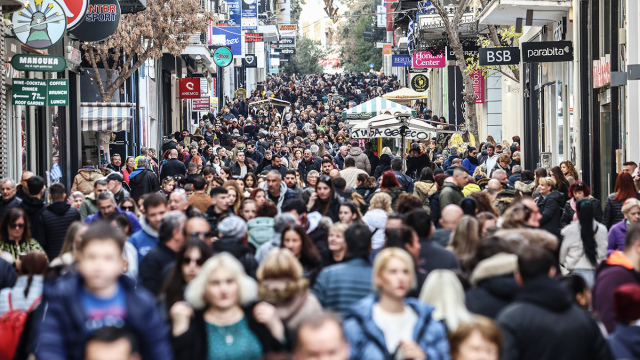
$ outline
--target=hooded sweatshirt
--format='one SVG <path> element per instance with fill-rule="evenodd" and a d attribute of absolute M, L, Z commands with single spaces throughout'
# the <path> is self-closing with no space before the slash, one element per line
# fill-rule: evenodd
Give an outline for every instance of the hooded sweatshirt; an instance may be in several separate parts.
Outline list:
<path fill-rule="evenodd" d="M 138 263 L 141 263 L 142 259 L 146 256 L 148 252 L 157 246 L 158 240 L 158 232 L 150 227 L 145 217 L 140 222 L 141 228 L 140 230 L 132 234 L 129 241 L 136 249 L 138 253 Z"/>
<path fill-rule="evenodd" d="M 468 309 L 473 313 L 489 317 L 495 319 L 501 310 L 512 302 L 517 294 L 520 288 L 513 275 L 517 268 L 517 256 L 512 254 L 503 253 L 499 253 L 495 255 L 479 262 L 471 274 L 471 281 L 473 288 L 466 292 L 465 302 Z"/>
<path fill-rule="evenodd" d="M 619 323 L 616 327 L 615 332 L 609 337 L 608 342 L 615 359 L 640 359 L 640 327 L 637 325 L 630 325 Z"/>

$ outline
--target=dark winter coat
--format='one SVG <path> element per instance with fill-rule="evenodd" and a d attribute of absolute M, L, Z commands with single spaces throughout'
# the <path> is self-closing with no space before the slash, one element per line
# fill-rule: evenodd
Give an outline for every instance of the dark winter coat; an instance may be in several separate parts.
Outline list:
<path fill-rule="evenodd" d="M 177 175 L 181 175 L 183 176 L 187 173 L 187 169 L 184 163 L 178 159 L 177 158 L 171 159 L 164 163 L 160 172 L 160 181 L 167 177 L 172 177 Z"/>
<path fill-rule="evenodd" d="M 216 235 L 217 237 L 218 232 L 217 228 L 219 220 L 225 215 L 233 212 L 232 211 L 229 207 L 227 211 L 221 214 L 217 214 L 214 210 L 214 208 L 211 204 L 207 209 L 205 213 L 203 214 L 206 221 L 207 220 L 208 221 L 210 225 L 211 233 Z"/>
<path fill-rule="evenodd" d="M 426 272 L 427 274 L 433 270 L 440 269 L 460 269 L 460 264 L 456 257 L 452 252 L 447 250 L 443 247 L 430 239 L 420 238 L 420 246 L 421 244 L 418 266 Z"/>
<path fill-rule="evenodd" d="M 457 155 L 450 155 L 444 162 L 443 167 L 445 170 L 449 168 L 451 165 L 453 160 L 456 159 L 461 159 L 461 157 Z"/>
<path fill-rule="evenodd" d="M 598 326 L 588 313 L 575 304 L 570 295 L 563 285 L 556 280 L 542 276 L 526 282 L 516 297 L 515 302 L 508 306 L 498 315 L 497 322 L 501 328 L 504 338 L 504 349 L 503 360 L 569 360 L 578 359 L 609 360 L 613 358 L 606 342 Z"/>
<path fill-rule="evenodd" d="M 72 222 L 81 220 L 80 214 L 77 209 L 73 207 L 65 201 L 59 201 L 48 206 L 41 215 L 44 238 L 40 243 L 43 247 L 49 259 L 53 259 L 58 256 L 64 242 L 67 230 Z"/>
<path fill-rule="evenodd" d="M 161 276 L 163 269 L 174 262 L 177 254 L 163 243 L 158 243 L 157 246 L 150 250 L 142 259 L 139 265 L 139 284 L 153 294 L 158 295 L 166 279 Z"/>
<path fill-rule="evenodd" d="M 177 337 L 172 337 L 173 352 L 175 360 L 203 360 L 209 358 L 206 325 L 204 318 L 204 310 L 196 311 L 190 322 L 189 329 L 183 334 Z M 256 304 L 255 303 L 243 308 L 244 314 L 249 328 L 259 340 L 263 351 L 263 355 L 287 352 L 291 341 L 291 337 L 288 331 L 284 331 L 286 339 L 285 344 L 280 343 L 271 333 L 265 325 L 258 322 L 253 315 L 253 310 Z"/>
<path fill-rule="evenodd" d="M 33 238 L 40 242 L 44 239 L 44 232 L 42 227 L 40 223 L 40 217 L 42 213 L 45 209 L 45 205 L 44 201 L 35 197 L 25 197 L 19 206 L 26 214 L 28 218 L 31 232 Z"/>
<path fill-rule="evenodd" d="M 143 194 L 152 193 L 158 192 L 160 188 L 158 180 L 153 171 L 148 169 L 139 168 L 135 170 L 130 174 L 129 179 L 129 183 L 131 190 L 131 197 L 137 201 Z"/>
<path fill-rule="evenodd" d="M 431 163 L 429 159 L 429 154 L 423 153 L 417 156 L 408 157 L 406 161 L 407 163 L 407 167 L 406 174 L 414 178 L 418 178 L 421 172 L 424 167 L 431 167 Z"/>
<path fill-rule="evenodd" d="M 570 203 L 574 200 L 572 199 L 566 201 L 562 215 L 560 223 L 561 229 L 572 222 L 574 217 L 575 211 Z M 602 222 L 602 209 L 601 204 L 599 200 L 594 198 L 589 198 L 593 204 L 593 213 L 595 221 Z"/>
<path fill-rule="evenodd" d="M 608 342 L 614 357 L 617 360 L 636 359 L 640 359 L 640 327 L 619 323 L 616 328 L 615 332 L 609 337 Z"/>
<path fill-rule="evenodd" d="M 564 194 L 557 191 L 553 190 L 543 198 L 542 196 L 538 199 L 537 203 L 539 210 L 542 215 L 539 228 L 547 231 L 553 234 L 558 238 L 560 238 L 560 219 L 561 221 L 564 202 Z"/>
<path fill-rule="evenodd" d="M 514 300 L 520 289 L 520 287 L 515 280 L 514 276 L 517 266 L 517 256 L 510 254 L 500 253 L 488 258 L 480 261 L 473 271 L 470 278 L 473 288 L 467 291 L 465 299 L 468 310 L 474 313 L 495 319 L 502 309 L 508 305 Z"/>
<path fill-rule="evenodd" d="M 231 164 L 230 168 L 234 176 L 240 176 L 241 174 L 241 168 L 237 162 Z M 253 173 L 254 171 L 254 169 L 245 163 L 247 173 Z"/>
<path fill-rule="evenodd" d="M 258 267 L 258 264 L 254 257 L 250 248 L 242 243 L 240 239 L 230 237 L 225 239 L 224 237 L 212 243 L 212 248 L 214 253 L 227 252 L 234 256 L 242 265 L 246 274 L 254 278 Z"/>
<path fill-rule="evenodd" d="M 373 175 L 373 173 L 377 167 L 379 165 L 380 161 L 379 157 L 374 154 L 371 150 L 364 150 L 363 152 L 368 158 L 370 163 L 371 169 L 371 170 L 368 175 Z"/>
<path fill-rule="evenodd" d="M 391 156 L 387 154 L 382 154 L 380 157 L 380 161 L 379 165 L 375 168 L 374 174 L 373 176 L 377 179 L 379 179 L 385 171 L 391 170 L 391 165 L 390 167 L 391 160 Z"/>
<path fill-rule="evenodd" d="M 433 223 L 436 228 L 440 228 L 441 226 L 439 221 L 441 217 L 440 199 L 441 191 L 436 191 L 435 193 L 430 196 L 429 195 L 430 208 L 430 212 L 431 218 Z"/>
<path fill-rule="evenodd" d="M 279 168 L 274 168 L 272 164 L 265 167 L 264 167 L 263 171 L 269 171 L 274 170 L 278 171 L 281 175 L 283 179 L 284 178 L 286 174 L 287 169 L 288 171 L 287 167 L 281 164 Z M 239 174 L 239 167 L 238 169 L 238 176 Z"/>
<path fill-rule="evenodd" d="M 399 184 L 400 184 L 404 191 L 409 193 L 413 193 L 414 190 L 413 179 L 407 175 L 399 171 L 393 171 Z"/>
<path fill-rule="evenodd" d="M 4 199 L 0 198 L 0 222 L 3 217 L 4 217 L 5 213 L 9 211 L 10 209 L 19 207 L 19 206 L 22 201 L 17 195 L 15 195 L 9 199 L 5 201 Z"/>
<path fill-rule="evenodd" d="M 301 176 L 302 179 L 306 182 L 307 175 L 311 170 L 315 170 L 319 172 L 320 174 L 321 170 L 321 162 L 314 158 L 312 158 L 312 159 L 308 161 L 304 159 L 298 163 L 298 168 L 300 172 Z"/>
<path fill-rule="evenodd" d="M 622 206 L 625 201 L 615 201 L 614 199 L 618 193 L 613 193 L 608 196 L 605 205 L 604 212 L 602 220 L 602 224 L 606 226 L 608 230 L 614 225 L 622 220 L 624 217 L 622 213 Z M 640 194 L 636 192 L 636 198 L 640 200 Z"/>
<path fill-rule="evenodd" d="M 39 345 L 35 354 L 38 359 L 57 360 L 80 360 L 84 359 L 85 344 L 91 334 L 85 327 L 86 319 L 80 297 L 80 292 L 83 286 L 81 277 L 75 274 L 62 277 L 55 282 L 45 283 L 43 291 L 43 301 L 47 304 L 40 329 Z M 142 289 L 136 289 L 134 281 L 122 274 L 119 279 L 119 283 L 125 294 L 126 308 L 125 326 L 136 335 L 141 349 L 142 359 L 162 359 L 171 360 L 173 355 L 169 341 L 169 333 L 155 304 L 155 300 L 150 293 Z"/>

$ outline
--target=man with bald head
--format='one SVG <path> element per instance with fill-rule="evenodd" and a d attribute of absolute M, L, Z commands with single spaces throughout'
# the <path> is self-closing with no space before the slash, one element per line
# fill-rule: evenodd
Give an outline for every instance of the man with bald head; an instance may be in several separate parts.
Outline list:
<path fill-rule="evenodd" d="M 161 167 L 160 176 L 161 181 L 167 177 L 172 177 L 178 175 L 184 175 L 188 172 L 184 163 L 178 159 L 178 152 L 176 149 L 172 149 L 169 154 L 169 160 Z"/>
<path fill-rule="evenodd" d="M 208 221 L 201 217 L 193 217 L 186 222 L 185 227 L 185 235 L 187 239 L 189 239 L 197 237 L 205 242 L 209 245 L 211 245 L 213 241 L 213 236 L 210 225 Z"/>
<path fill-rule="evenodd" d="M 502 185 L 498 179 L 491 179 L 487 184 L 487 189 L 494 189 L 498 191 L 504 190 Z"/>
<path fill-rule="evenodd" d="M 30 197 L 29 192 L 27 186 L 27 180 L 33 176 L 34 176 L 33 172 L 29 171 L 25 171 L 22 175 L 20 183 L 17 187 L 16 190 L 16 196 L 21 199 L 24 200 L 24 199 Z"/>
<path fill-rule="evenodd" d="M 442 227 L 434 231 L 430 239 L 432 242 L 437 243 L 445 247 L 449 244 L 451 234 L 464 214 L 460 206 L 454 204 L 450 204 L 443 208 L 439 222 Z"/>

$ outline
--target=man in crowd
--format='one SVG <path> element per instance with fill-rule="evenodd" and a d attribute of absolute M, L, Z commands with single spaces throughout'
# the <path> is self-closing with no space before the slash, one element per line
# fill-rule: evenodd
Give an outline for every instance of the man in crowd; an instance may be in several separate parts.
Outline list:
<path fill-rule="evenodd" d="M 365 145 L 365 149 L 363 153 L 368 157 L 370 163 L 370 167 L 371 171 L 369 173 L 370 176 L 373 176 L 373 174 L 378 165 L 379 165 L 380 161 L 379 157 L 373 153 L 373 147 L 371 142 L 366 142 Z"/>
<path fill-rule="evenodd" d="M 137 219 L 135 214 L 129 211 L 124 211 L 119 208 L 112 193 L 108 191 L 103 191 L 97 197 L 97 204 L 98 212 L 92 215 L 87 216 L 84 221 L 85 223 L 90 224 L 108 219 L 110 214 L 116 212 L 124 214 L 128 217 L 131 227 L 131 231 L 135 233 L 137 231 L 141 229 L 140 223 Z"/>
<path fill-rule="evenodd" d="M 503 188 L 499 190 L 508 189 L 509 187 L 509 181 L 507 175 L 507 173 L 503 170 L 499 169 L 492 172 L 492 179 L 494 179 L 500 182 L 500 186 Z"/>
<path fill-rule="evenodd" d="M 297 185 L 297 180 L 296 171 L 291 169 L 287 170 L 284 177 L 284 181 L 288 188 L 295 191 L 298 197 L 302 197 L 302 192 L 303 190 L 299 187 Z"/>
<path fill-rule="evenodd" d="M 169 154 L 169 160 L 162 165 L 160 172 L 160 181 L 167 177 L 172 177 L 178 175 L 185 175 L 187 171 L 186 167 L 184 162 L 180 161 L 178 157 L 178 152 L 176 149 L 172 149 Z"/>
<path fill-rule="evenodd" d="M 355 160 L 357 168 L 371 174 L 371 165 L 368 158 L 366 154 L 364 154 L 357 141 L 351 142 L 351 148 L 347 157 L 353 157 Z"/>
<path fill-rule="evenodd" d="M 298 328 L 294 358 L 296 360 L 316 360 L 320 359 L 327 360 L 347 360 L 350 354 L 349 345 L 343 333 L 339 318 L 330 314 L 319 314 L 311 316 L 303 321 Z"/>
<path fill-rule="evenodd" d="M 209 222 L 212 232 L 217 235 L 217 228 L 219 220 L 225 215 L 231 212 L 229 208 L 228 195 L 227 189 L 221 186 L 217 186 L 219 187 L 214 187 L 211 191 L 211 204 L 208 208 L 204 214 L 206 220 Z"/>
<path fill-rule="evenodd" d="M 16 194 L 16 183 L 12 180 L 14 179 L 6 178 L 0 182 L 0 193 L 1 197 L 0 204 L 0 219 L 2 219 L 7 211 L 13 208 L 19 207 L 19 206 L 22 201 Z"/>
<path fill-rule="evenodd" d="M 143 205 L 145 209 L 145 215 L 142 219 L 140 225 L 141 229 L 132 234 L 129 241 L 136 249 L 138 253 L 138 260 L 140 265 L 144 257 L 157 245 L 159 236 L 158 231 L 161 221 L 167 211 L 167 200 L 163 195 L 157 194 L 151 194 L 145 198 Z"/>
<path fill-rule="evenodd" d="M 441 210 L 441 215 L 439 222 L 441 227 L 434 231 L 430 239 L 433 242 L 438 244 L 444 248 L 449 244 L 451 234 L 464 214 L 462 210 L 458 205 L 454 204 L 450 204 Z"/>
<path fill-rule="evenodd" d="M 30 196 L 27 188 L 27 182 L 30 177 L 34 176 L 33 172 L 29 171 L 24 171 L 22 174 L 21 180 L 19 185 L 17 186 L 16 190 L 16 194 L 18 198 L 23 199 Z"/>
<path fill-rule="evenodd" d="M 129 175 L 129 183 L 131 190 L 131 195 L 136 201 L 144 194 L 159 192 L 159 183 L 157 178 L 153 171 L 149 169 L 149 163 L 145 156 L 138 160 L 138 168 Z"/>
<path fill-rule="evenodd" d="M 121 203 L 124 198 L 130 197 L 129 192 L 123 188 L 122 183 L 124 180 L 123 176 L 120 173 L 114 172 L 110 174 L 106 177 L 107 184 L 107 188 L 114 196 L 118 204 Z"/>
<path fill-rule="evenodd" d="M 440 206 L 442 212 L 445 207 L 452 204 L 459 205 L 461 201 L 464 197 L 462 190 L 467 184 L 468 180 L 468 173 L 465 168 L 460 166 L 455 169 L 454 173 L 452 178 L 448 178 L 443 185 L 442 191 L 440 195 Z"/>
<path fill-rule="evenodd" d="M 346 186 L 354 188 L 357 186 L 357 179 L 358 175 L 363 174 L 367 174 L 364 170 L 358 169 L 355 165 L 355 160 L 352 156 L 344 161 L 344 170 L 340 170 L 340 175 L 346 182 Z"/>
<path fill-rule="evenodd" d="M 98 212 L 97 199 L 98 195 L 103 192 L 108 191 L 108 184 L 106 180 L 101 179 L 94 182 L 93 192 L 88 196 L 85 199 L 82 203 L 79 209 L 80 214 L 83 221 L 90 215 L 92 215 Z"/>
<path fill-rule="evenodd" d="M 43 230 L 40 221 L 40 216 L 45 208 L 44 198 L 45 186 L 45 181 L 42 177 L 36 176 L 32 176 L 27 181 L 27 186 L 30 196 L 23 199 L 19 206 L 26 214 L 28 218 L 32 237 L 38 241 L 42 241 L 44 236 Z"/>
<path fill-rule="evenodd" d="M 417 265 L 424 270 L 426 274 L 436 269 L 460 269 L 460 263 L 452 252 L 447 250 L 434 240 L 432 234 L 434 233 L 430 216 L 425 210 L 420 208 L 412 211 L 406 215 L 404 220 L 407 225 L 414 229 L 419 237 L 420 247 L 419 260 Z"/>
<path fill-rule="evenodd" d="M 314 170 L 320 173 L 321 169 L 321 161 L 314 158 L 312 153 L 310 149 L 305 149 L 303 153 L 303 159 L 299 162 L 298 167 L 302 178 L 305 179 L 310 171 Z"/>
<path fill-rule="evenodd" d="M 486 147 L 487 155 L 483 158 L 482 162 L 482 166 L 484 167 L 487 174 L 489 174 L 493 169 L 494 168 L 497 161 L 499 155 L 495 153 L 495 146 L 490 143 L 486 145 Z"/>
<path fill-rule="evenodd" d="M 391 168 L 397 179 L 399 184 L 400 184 L 404 191 L 409 193 L 413 193 L 414 188 L 413 181 L 410 177 L 402 172 L 402 159 L 396 158 L 391 161 Z"/>
<path fill-rule="evenodd" d="M 198 176 L 194 178 L 192 183 L 194 188 L 195 193 L 190 197 L 188 199 L 188 204 L 198 209 L 201 213 L 205 213 L 211 204 L 211 197 L 205 193 L 206 181 L 202 176 Z"/>
<path fill-rule="evenodd" d="M 283 205 L 284 205 L 293 199 L 298 198 L 298 194 L 293 190 L 289 189 L 287 185 L 282 180 L 281 176 L 279 171 L 274 170 L 270 170 L 266 177 L 266 181 L 261 185 L 263 190 L 265 190 L 267 199 L 277 205 L 278 209 L 281 210 Z"/>
<path fill-rule="evenodd" d="M 329 159 L 323 159 L 321 162 L 321 171 L 322 171 L 321 175 L 330 176 L 331 171 L 334 169 L 333 165 L 333 161 Z"/>
<path fill-rule="evenodd" d="M 41 224 L 43 236 L 41 243 L 49 259 L 55 259 L 59 254 L 64 242 L 68 227 L 75 221 L 80 221 L 81 217 L 77 209 L 69 204 L 66 200 L 66 194 L 64 185 L 58 183 L 52 185 L 49 190 L 49 196 L 52 202 L 42 213 L 41 218 Z"/>
<path fill-rule="evenodd" d="M 120 154 L 114 153 L 111 157 L 111 162 L 106 166 L 112 171 L 121 173 L 121 169 L 122 161 Z"/>
<path fill-rule="evenodd" d="M 344 167 L 344 161 L 345 159 L 348 155 L 348 148 L 346 145 L 342 145 L 339 149 L 339 150 L 338 154 L 334 157 L 334 161 L 341 171 Z"/>
<path fill-rule="evenodd" d="M 78 170 L 78 174 L 74 178 L 73 184 L 71 190 L 72 193 L 78 191 L 82 192 L 86 196 L 91 193 L 92 185 L 95 181 L 103 177 L 101 171 L 95 168 L 91 160 L 86 160 L 82 168 Z"/>
<path fill-rule="evenodd" d="M 271 160 L 271 165 L 264 167 L 263 171 L 270 171 L 274 170 L 279 172 L 282 178 L 286 175 L 287 167 L 281 164 L 281 158 L 279 154 L 273 154 Z"/>

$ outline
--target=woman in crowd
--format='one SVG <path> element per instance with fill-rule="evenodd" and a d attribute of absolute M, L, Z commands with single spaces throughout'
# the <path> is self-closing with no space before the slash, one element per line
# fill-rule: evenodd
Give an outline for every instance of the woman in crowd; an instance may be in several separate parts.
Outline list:
<path fill-rule="evenodd" d="M 394 212 L 396 211 L 398 198 L 404 191 L 400 185 L 393 171 L 387 171 L 383 173 L 381 178 L 379 191 L 385 193 L 389 195 L 391 199 L 391 207 Z"/>
<path fill-rule="evenodd" d="M 565 201 L 569 200 L 569 188 L 570 184 L 558 166 L 556 166 L 551 168 L 550 174 L 551 178 L 553 178 L 556 183 L 556 189 L 565 196 Z"/>
<path fill-rule="evenodd" d="M 438 174 L 434 176 L 435 182 L 437 186 L 436 192 L 429 197 L 430 207 L 430 214 L 433 222 L 436 227 L 440 227 L 439 221 L 441 216 L 440 203 L 439 198 L 443 187 L 444 181 L 450 176 L 447 174 Z"/>
<path fill-rule="evenodd" d="M 328 250 L 322 253 L 323 267 L 325 267 L 345 261 L 347 256 L 347 247 L 344 234 L 349 225 L 341 223 L 336 223 L 330 228 L 328 238 Z"/>
<path fill-rule="evenodd" d="M 462 323 L 455 332 L 451 333 L 449 337 L 450 345 L 451 360 L 497 360 L 501 358 L 504 339 L 500 329 L 493 321 L 488 318 L 481 316 L 477 316 L 469 321 Z"/>
<path fill-rule="evenodd" d="M 315 188 L 316 190 L 307 205 L 311 212 L 317 211 L 321 214 L 330 218 L 334 222 L 339 222 L 339 209 L 341 204 L 345 202 L 344 198 L 338 195 L 330 177 L 326 176 L 321 176 L 318 180 Z"/>
<path fill-rule="evenodd" d="M 588 311 L 591 309 L 592 295 L 591 291 L 587 283 L 583 277 L 577 274 L 573 274 L 567 276 L 562 279 L 563 284 L 565 285 L 572 297 L 576 304 L 586 311 Z"/>
<path fill-rule="evenodd" d="M 275 306 L 279 318 L 291 329 L 296 329 L 302 321 L 309 317 L 322 312 L 322 307 L 319 301 L 309 290 L 309 282 L 303 275 L 303 268 L 295 256 L 288 249 L 274 249 L 265 258 L 256 272 L 258 283 L 258 299 Z"/>
<path fill-rule="evenodd" d="M 356 188 L 355 190 L 365 201 L 369 199 L 371 195 L 375 190 L 375 180 L 373 188 L 370 185 L 369 180 L 369 176 L 366 174 L 358 174 L 356 181 Z"/>
<path fill-rule="evenodd" d="M 125 161 L 125 165 L 122 169 L 124 180 L 128 185 L 129 183 L 129 175 L 136 169 L 135 162 L 135 157 L 133 156 L 128 156 Z"/>
<path fill-rule="evenodd" d="M 533 193 L 535 190 L 536 185 L 534 181 L 534 174 L 530 170 L 526 170 L 522 172 L 520 179 L 515 182 L 514 185 L 515 190 L 519 192 L 521 196 L 525 196 L 532 197 Z"/>
<path fill-rule="evenodd" d="M 134 199 L 130 197 L 126 197 L 120 202 L 119 207 L 122 211 L 129 211 L 133 213 L 136 217 L 140 218 L 141 214 L 136 203 Z"/>
<path fill-rule="evenodd" d="M 241 216 L 240 210 L 243 200 L 244 202 L 244 195 L 237 182 L 233 180 L 229 180 L 224 183 L 224 187 L 228 190 L 228 201 L 231 205 L 230 206 L 234 214 Z"/>
<path fill-rule="evenodd" d="M 476 217 L 479 223 L 480 231 L 480 237 L 483 239 L 488 229 L 492 227 L 496 227 L 498 218 L 494 213 L 490 212 L 479 212 Z"/>
<path fill-rule="evenodd" d="M 567 160 L 560 163 L 560 169 L 565 178 L 570 176 L 574 178 L 577 182 L 579 180 L 579 176 L 577 170 L 576 170 L 574 165 L 571 161 Z"/>
<path fill-rule="evenodd" d="M 473 320 L 473 315 L 469 312 L 465 306 L 465 294 L 461 283 L 455 273 L 450 270 L 437 269 L 430 272 L 426 279 L 419 296 L 420 300 L 435 307 L 432 316 L 436 320 L 441 321 L 449 334 L 456 331 L 461 324 Z"/>
<path fill-rule="evenodd" d="M 256 217 L 257 210 L 257 207 L 255 201 L 251 199 L 245 199 L 243 202 L 239 212 L 239 216 L 241 216 L 247 223 Z"/>
<path fill-rule="evenodd" d="M 255 188 L 250 194 L 250 198 L 255 201 L 257 206 L 259 207 L 266 202 L 266 194 L 265 190 L 259 188 Z"/>
<path fill-rule="evenodd" d="M 169 309 L 172 322 L 172 340 L 175 360 L 205 359 L 238 360 L 250 359 L 255 360 L 285 351 L 288 343 L 284 324 L 279 318 L 276 310 L 272 305 L 263 302 L 256 304 L 257 289 L 256 282 L 246 275 L 241 264 L 229 253 L 220 253 L 206 261 L 198 274 L 187 286 L 185 293 L 186 302 L 178 301 Z"/>
<path fill-rule="evenodd" d="M 478 220 L 472 216 L 466 215 L 461 218 L 451 236 L 450 249 L 456 256 L 460 262 L 464 271 L 468 273 L 472 270 L 475 255 L 481 242 L 481 232 Z"/>
<path fill-rule="evenodd" d="M 44 249 L 31 235 L 30 227 L 28 218 L 25 212 L 19 208 L 12 208 L 6 212 L 0 224 L 0 251 L 8 252 L 13 257 L 14 261 L 19 259 L 20 255 L 32 251 L 38 251 L 44 253 Z"/>
<path fill-rule="evenodd" d="M 640 194 L 638 194 L 633 179 L 629 173 L 622 172 L 617 176 L 614 192 L 607 197 L 602 222 L 609 230 L 615 224 L 619 222 L 623 219 L 623 215 L 621 209 L 624 202 L 628 199 L 633 198 L 640 199 Z"/>
<path fill-rule="evenodd" d="M 634 198 L 630 198 L 623 203 L 621 211 L 624 217 L 621 221 L 613 225 L 609 231 L 608 236 L 608 244 L 607 248 L 609 254 L 616 250 L 624 250 L 626 234 L 628 227 L 635 223 L 640 222 L 640 201 Z"/>
<path fill-rule="evenodd" d="M 18 271 L 19 275 L 15 284 L 12 288 L 5 288 L 0 291 L 0 316 L 8 311 L 17 310 L 23 310 L 25 311 L 33 309 L 40 301 L 42 294 L 44 278 L 48 268 L 48 261 L 44 253 L 36 251 L 30 251 L 21 257 L 20 264 Z M 4 335 L 9 337 L 9 334 Z"/>
<path fill-rule="evenodd" d="M 511 166 L 512 168 L 517 165 L 521 165 L 521 152 L 519 151 L 514 151 L 512 154 L 511 158 L 512 158 Z"/>
<path fill-rule="evenodd" d="M 361 222 L 362 218 L 359 210 L 353 202 L 348 201 L 340 205 L 339 212 L 338 217 L 339 215 L 339 222 L 348 226 L 355 222 Z"/>
<path fill-rule="evenodd" d="M 419 179 L 414 184 L 414 194 L 418 196 L 422 200 L 423 208 L 428 212 L 430 212 L 429 197 L 435 193 L 438 188 L 435 181 L 432 169 L 428 167 L 424 167 L 421 171 Z"/>
<path fill-rule="evenodd" d="M 398 198 L 397 204 L 397 208 L 396 210 L 397 214 L 403 215 L 415 209 L 423 207 L 423 203 L 419 197 L 413 194 L 407 193 L 402 193 Z"/>
<path fill-rule="evenodd" d="M 487 176 L 486 171 L 484 166 L 478 166 L 472 175 L 473 177 L 476 181 L 487 178 Z"/>
<path fill-rule="evenodd" d="M 596 199 L 591 196 L 591 189 L 582 181 L 577 181 L 569 187 L 569 194 L 570 200 L 567 201 L 564 208 L 560 226 L 563 228 L 570 223 L 579 220 L 575 211 L 577 201 L 583 198 L 588 198 L 593 204 L 593 214 L 595 221 L 600 222 L 602 221 L 602 208 L 599 200 Z"/>
<path fill-rule="evenodd" d="M 487 192 L 480 191 L 469 194 L 469 197 L 475 200 L 476 208 L 477 213 L 488 212 L 493 214 L 497 217 L 499 215 L 498 212 L 492 203 L 492 200 L 490 196 Z"/>
<path fill-rule="evenodd" d="M 245 176 L 243 180 L 244 182 L 244 193 L 245 198 L 249 197 L 251 192 L 257 187 L 258 179 L 257 181 L 257 176 L 252 172 L 248 172 Z"/>
<path fill-rule="evenodd" d="M 211 247 L 197 237 L 188 240 L 184 247 L 177 254 L 175 263 L 171 269 L 161 294 L 164 298 L 164 310 L 167 311 L 172 308 L 175 303 L 184 300 L 184 295 L 186 287 L 199 273 L 203 265 L 212 255 Z"/>
<path fill-rule="evenodd" d="M 607 230 L 605 226 L 596 221 L 594 217 L 595 205 L 589 198 L 583 198 L 577 201 L 576 206 L 577 222 L 573 222 L 564 228 L 561 232 L 563 239 L 560 250 L 559 263 L 569 272 L 582 276 L 592 289 L 595 278 L 595 270 L 599 263 L 605 259 L 607 255 Z"/>
<path fill-rule="evenodd" d="M 392 213 L 391 208 L 391 197 L 386 193 L 380 192 L 373 195 L 371 199 L 369 209 L 363 217 L 363 221 L 368 225 L 370 230 L 373 234 L 371 242 L 372 242 L 372 249 L 377 249 L 383 246 L 385 239 L 385 229 L 388 216 Z"/>
<path fill-rule="evenodd" d="M 225 166 L 226 167 L 221 167 L 219 174 L 221 179 L 226 182 L 227 181 L 233 176 L 232 171 L 230 168 Z"/>
<path fill-rule="evenodd" d="M 538 184 L 538 191 L 540 195 L 536 201 L 541 216 L 539 228 L 546 230 L 560 238 L 560 222 L 562 214 L 563 206 L 565 202 L 565 195 L 555 190 L 556 184 L 555 180 L 549 177 L 539 179 Z"/>
<path fill-rule="evenodd" d="M 69 204 L 79 210 L 82 203 L 85 199 L 85 197 L 83 193 L 79 191 L 76 191 L 69 196 L 68 200 Z"/>
<path fill-rule="evenodd" d="M 506 172 L 507 176 L 507 178 L 511 176 L 512 174 L 510 165 L 511 163 L 511 159 L 509 155 L 507 154 L 503 154 L 499 155 L 495 165 L 491 171 L 489 175 L 489 177 L 493 177 L 493 172 L 497 170 L 502 170 Z"/>
<path fill-rule="evenodd" d="M 209 160 L 209 165 L 214 169 L 216 174 L 219 175 L 220 175 L 220 173 L 222 165 L 220 159 L 221 158 L 217 155 L 213 155 L 210 161 Z"/>
<path fill-rule="evenodd" d="M 321 269 L 322 261 L 321 257 L 315 245 L 303 227 L 297 224 L 293 224 L 288 226 L 283 230 L 281 238 L 280 248 L 285 248 L 292 252 L 295 257 L 299 260 L 304 270 L 304 276 L 313 284 L 317 275 Z"/>
<path fill-rule="evenodd" d="M 434 308 L 416 299 L 405 297 L 410 289 L 416 287 L 416 279 L 412 257 L 404 250 L 397 248 L 388 248 L 381 251 L 374 260 L 372 275 L 374 284 L 378 294 L 365 297 L 353 306 L 343 325 L 344 334 L 351 345 L 351 358 L 372 360 L 385 359 L 449 359 L 449 351 L 445 328 L 441 323 L 433 318 Z"/>
<path fill-rule="evenodd" d="M 263 244 L 271 240 L 274 234 L 274 220 L 278 213 L 278 209 L 276 205 L 269 201 L 267 201 L 257 208 L 255 212 L 254 217 L 247 222 L 247 225 L 249 233 L 248 240 L 249 245 L 253 250 L 258 249 Z M 254 204 L 245 204 L 250 208 L 255 206 L 255 201 Z M 245 201 L 253 201 L 249 199 Z"/>
<path fill-rule="evenodd" d="M 540 195 L 538 190 L 540 179 L 546 178 L 548 175 L 547 170 L 544 168 L 539 168 L 534 171 L 534 180 L 535 188 L 533 192 L 532 196 L 535 200 Z"/>
<path fill-rule="evenodd" d="M 391 166 L 390 165 L 392 158 L 389 154 L 382 154 L 380 157 L 380 163 L 376 168 L 374 172 L 374 176 L 377 180 L 381 177 L 384 172 L 391 170 Z"/>

